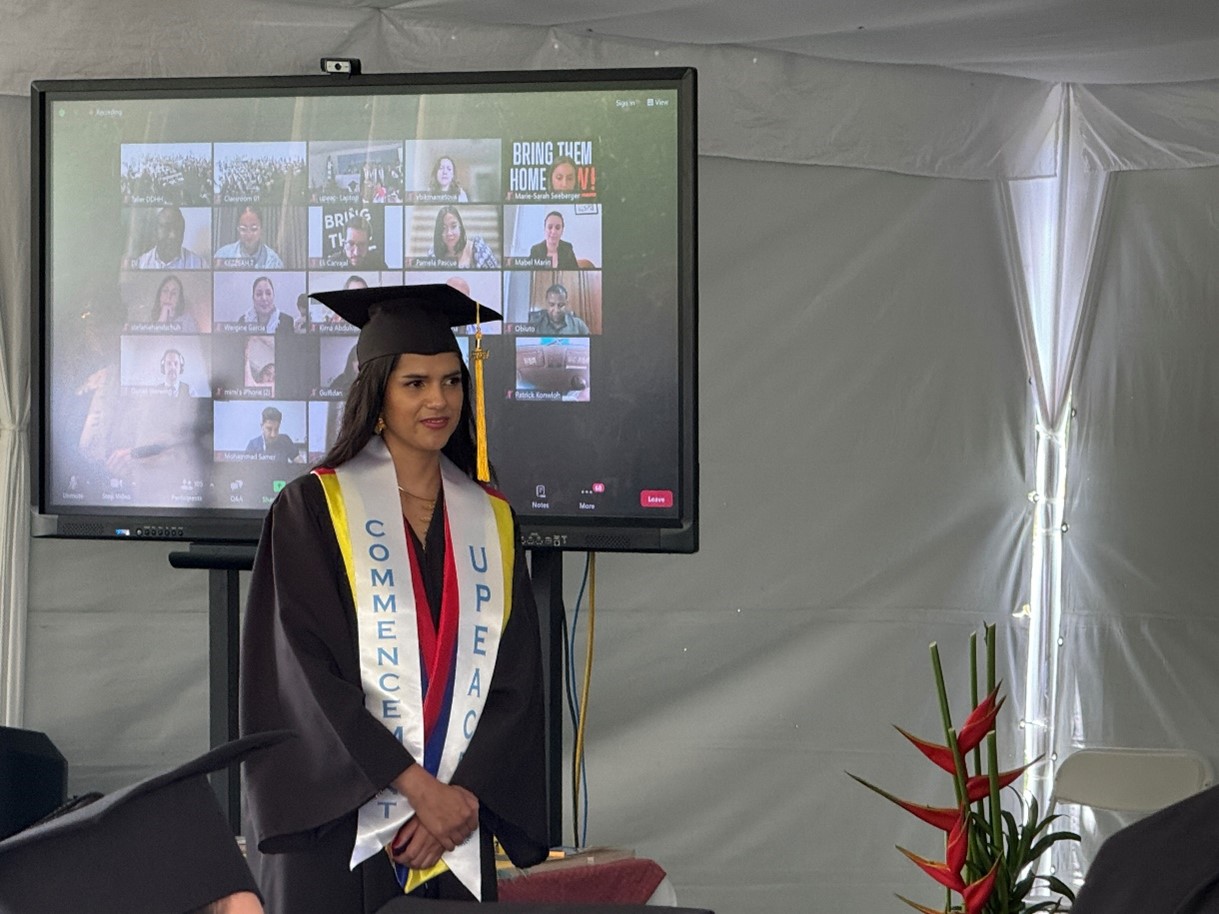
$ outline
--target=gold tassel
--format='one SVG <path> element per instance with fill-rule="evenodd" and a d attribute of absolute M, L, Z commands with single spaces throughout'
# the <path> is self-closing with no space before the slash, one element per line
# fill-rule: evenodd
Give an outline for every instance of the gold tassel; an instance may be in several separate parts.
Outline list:
<path fill-rule="evenodd" d="M 478 303 L 476 301 L 476 313 L 473 360 L 474 405 L 477 461 L 476 467 L 477 477 L 481 482 L 490 482 L 490 475 L 487 440 L 484 381 L 484 368 L 483 363 L 489 353 L 481 347 L 482 335 Z"/>

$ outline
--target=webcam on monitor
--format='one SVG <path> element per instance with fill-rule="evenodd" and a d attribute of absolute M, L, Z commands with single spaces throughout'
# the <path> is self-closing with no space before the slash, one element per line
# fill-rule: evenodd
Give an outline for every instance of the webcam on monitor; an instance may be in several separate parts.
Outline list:
<path fill-rule="evenodd" d="M 342 75 L 359 75 L 361 71 L 361 61 L 357 58 L 322 57 L 320 61 L 321 70 L 327 74 Z"/>

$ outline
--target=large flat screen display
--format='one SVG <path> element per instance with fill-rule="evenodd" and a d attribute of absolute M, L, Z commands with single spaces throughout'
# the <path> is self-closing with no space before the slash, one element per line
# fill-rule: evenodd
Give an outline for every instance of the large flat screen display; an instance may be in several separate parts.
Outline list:
<path fill-rule="evenodd" d="M 490 451 L 498 482 L 518 512 L 526 545 L 573 549 L 683 552 L 697 548 L 695 196 L 695 84 L 693 71 L 671 69 L 246 79 L 38 82 L 33 86 L 37 419 L 35 531 L 44 535 L 242 542 L 256 539 L 261 517 L 285 481 L 309 470 L 333 442 L 354 373 L 355 330 L 308 295 L 347 286 L 447 282 L 505 315 L 483 328 Z M 474 327 L 458 332 L 465 352 Z"/>

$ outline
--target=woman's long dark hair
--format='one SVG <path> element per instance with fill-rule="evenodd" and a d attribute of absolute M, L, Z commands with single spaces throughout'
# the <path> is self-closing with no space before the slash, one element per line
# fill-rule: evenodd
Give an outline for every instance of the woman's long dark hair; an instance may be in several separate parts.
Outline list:
<path fill-rule="evenodd" d="M 453 252 L 453 257 L 459 257 L 467 244 L 467 237 L 463 219 L 455 206 L 447 205 L 440 208 L 437 214 L 434 227 L 433 253 L 436 258 L 451 259 L 443 238 L 444 228 L 444 216 L 451 213 L 457 220 L 460 230 L 460 236 Z"/>
<path fill-rule="evenodd" d="M 386 389 L 399 356 L 388 355 L 361 362 L 358 373 L 348 392 L 340 428 L 334 444 L 317 465 L 335 468 L 352 459 L 366 446 L 374 434 L 373 430 L 383 410 Z M 461 412 L 453 433 L 442 450 L 443 454 L 472 479 L 476 479 L 477 457 L 474 434 L 474 418 L 471 397 L 471 378 L 465 363 L 461 361 L 463 396 Z M 494 483 L 495 475 L 493 467 L 490 475 Z"/>

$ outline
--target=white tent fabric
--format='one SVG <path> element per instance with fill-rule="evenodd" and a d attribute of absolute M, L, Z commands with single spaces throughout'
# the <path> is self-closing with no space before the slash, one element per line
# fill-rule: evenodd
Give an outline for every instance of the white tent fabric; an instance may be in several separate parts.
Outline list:
<path fill-rule="evenodd" d="M 309 7 L 384 7 L 392 15 L 442 15 L 453 21 L 560 27 L 568 33 L 592 32 L 600 36 L 707 46 L 742 46 L 825 60 L 946 67 L 961 71 L 1019 76 L 1048 82 L 1144 84 L 1219 78 L 1219 13 L 1203 0 L 1187 0 L 1167 6 L 1145 0 L 1005 0 L 1001 3 L 961 3 L 956 0 L 920 0 L 916 3 L 887 0 L 820 0 L 815 4 L 741 4 L 726 0 L 632 0 L 607 7 L 593 0 L 555 3 L 544 0 L 501 0 L 493 5 L 474 0 L 296 0 Z"/>
<path fill-rule="evenodd" d="M 1096 314 L 1075 388 L 1074 475 L 1066 508 L 1071 527 L 1064 538 L 1063 682 L 1057 716 L 1064 730 L 1058 752 L 1085 745 L 1183 746 L 1196 748 L 1212 759 L 1219 757 L 1214 657 L 1219 649 L 1216 615 L 1219 481 L 1212 468 L 1219 439 L 1219 376 L 1213 346 L 1219 335 L 1215 296 L 1219 280 L 1214 254 L 1219 241 L 1215 212 L 1219 191 L 1219 168 L 1122 174 L 1115 179 L 1110 205 L 1112 230 L 1099 271 Z M 1101 821 L 1106 831 L 1118 823 Z"/>
<path fill-rule="evenodd" d="M 314 73 L 320 55 L 359 56 L 370 71 L 502 69 L 564 69 L 598 67 L 697 66 L 702 76 L 700 150 L 703 154 L 762 160 L 873 167 L 912 173 L 974 178 L 1052 175 L 1055 161 L 1044 154 L 1044 136 L 1055 128 L 1058 89 L 1034 81 L 980 75 L 963 82 L 957 74 L 936 68 L 878 68 L 809 60 L 792 61 L 783 54 L 685 46 L 645 46 L 538 29 L 494 28 L 413 20 L 395 12 L 336 15 L 331 11 L 285 21 L 283 4 L 259 2 L 221 4 L 205 15 L 194 13 L 191 29 L 182 28 L 182 10 L 146 2 L 146 14 L 135 38 L 127 19 L 89 23 L 90 36 L 50 74 L 57 78 L 121 76 Z M 0 36 L 0 51 L 11 64 L 0 71 L 0 91 L 24 95 L 31 80 L 48 77 L 43 50 L 8 32 Z M 63 11 L 48 3 L 31 14 L 34 28 L 53 32 Z M 233 19 L 249 26 L 238 35 L 233 34 Z M 158 50 L 154 58 L 143 52 L 149 43 Z M 227 48 L 220 63 L 215 48 Z"/>
<path fill-rule="evenodd" d="M 1209 465 L 1219 427 L 1214 296 L 1219 157 L 1219 81 L 1213 12 L 1195 9 L 1192 29 L 1171 10 L 1135 38 L 1106 24 L 1092 45 L 1068 45 L 1090 3 L 978 6 L 923 0 L 917 10 L 874 4 L 828 7 L 806 32 L 757 12 L 699 20 L 695 3 L 597 14 L 590 4 L 564 4 L 566 21 L 531 3 L 502 3 L 477 23 L 418 18 L 416 11 L 475 16 L 474 4 L 443 0 L 376 11 L 364 5 L 219 1 L 204 8 L 135 0 L 103 14 L 80 0 L 28 4 L 0 37 L 0 212 L 0 299 L 4 349 L 0 431 L 16 430 L 3 491 L 22 512 L 27 266 L 26 86 L 33 77 L 309 73 L 322 53 L 361 56 L 368 71 L 695 64 L 700 72 L 702 551 L 693 557 L 604 556 L 600 563 L 598 656 L 588 734 L 592 842 L 631 845 L 668 869 L 680 902 L 720 911 L 869 912 L 894 909 L 893 891 L 926 899 L 938 893 L 891 850 L 894 841 L 934 857 L 940 839 L 844 779 L 846 768 L 917 800 L 945 800 L 947 787 L 885 724 L 895 721 L 930 736 L 938 731 L 925 643 L 939 640 L 960 702 L 964 639 L 985 620 L 999 622 L 1010 709 L 1031 694 L 1049 720 L 1009 717 L 1001 738 L 1004 767 L 1021 762 L 1028 729 L 1055 725 L 1042 740 L 1052 755 L 1078 745 L 1184 745 L 1219 760 L 1215 711 L 1216 477 Z M 206 740 L 205 579 L 199 572 L 171 572 L 162 545 L 29 540 L 19 524 L 1 543 L 4 719 L 47 731 L 70 759 L 74 789 L 108 789 L 201 750 Z M 1061 475 L 1038 476 L 1046 456 L 1066 458 L 1066 498 L 1045 510 Z M 1085 821 L 1085 857 L 1116 823 Z M 1035 530 L 1062 545 L 1035 559 Z M 30 548 L 28 625 L 21 581 Z M 1040 594 L 1061 597 L 1059 626 Z M 577 557 L 567 559 L 572 595 Z"/>

